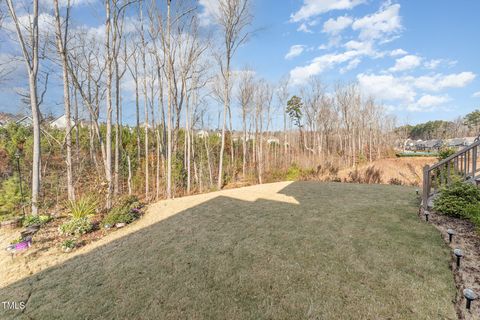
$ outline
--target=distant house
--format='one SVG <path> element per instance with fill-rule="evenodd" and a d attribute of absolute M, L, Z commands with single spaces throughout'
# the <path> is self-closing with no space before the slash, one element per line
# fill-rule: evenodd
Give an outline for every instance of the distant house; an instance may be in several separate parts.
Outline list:
<path fill-rule="evenodd" d="M 267 142 L 270 146 L 271 144 L 275 144 L 279 145 L 280 144 L 280 140 L 279 139 L 274 137 L 271 137 L 267 139 Z"/>
<path fill-rule="evenodd" d="M 33 123 L 33 119 L 29 116 L 24 116 L 16 121 L 17 124 L 25 126 L 31 126 Z"/>
<path fill-rule="evenodd" d="M 16 120 L 16 116 L 14 115 L 13 114 L 0 112 L 0 127 L 4 126 L 11 122 L 15 122 Z"/>
<path fill-rule="evenodd" d="M 439 139 L 434 139 L 430 140 L 422 141 L 424 140 L 418 140 L 415 142 L 413 147 L 414 151 L 437 151 L 442 147 L 443 143 L 443 141 Z"/>
<path fill-rule="evenodd" d="M 67 124 L 67 120 L 66 115 L 63 115 L 59 117 L 50 122 L 49 125 L 50 127 L 60 129 L 65 129 Z M 70 123 L 71 127 L 73 127 L 75 122 L 70 119 Z"/>
<path fill-rule="evenodd" d="M 454 139 L 450 139 L 446 140 L 446 145 L 451 148 L 459 148 L 465 146 L 466 142 L 467 141 L 463 138 L 452 138 Z"/>
<path fill-rule="evenodd" d="M 200 139 L 207 138 L 209 135 L 208 131 L 204 130 L 200 130 L 196 132 L 197 137 L 202 138 Z"/>
<path fill-rule="evenodd" d="M 475 142 L 475 137 L 466 137 L 462 138 L 458 138 L 450 139 L 446 140 L 446 145 L 451 148 L 456 148 L 460 149 L 466 147 L 470 145 Z"/>

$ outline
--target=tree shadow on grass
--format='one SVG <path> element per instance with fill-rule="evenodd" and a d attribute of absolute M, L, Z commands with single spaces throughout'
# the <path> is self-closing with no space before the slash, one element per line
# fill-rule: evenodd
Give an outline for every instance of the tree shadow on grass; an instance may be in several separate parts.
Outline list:
<path fill-rule="evenodd" d="M 448 269 L 448 254 L 432 228 L 418 222 L 410 200 L 414 193 L 411 188 L 392 186 L 366 186 L 351 184 L 296 182 L 285 187 L 280 193 L 294 197 L 300 204 L 296 204 L 260 199 L 252 202 L 219 196 L 189 209 L 10 285 L 0 290 L 0 301 L 28 301 L 25 311 L 0 311 L 0 318 L 39 319 L 337 319 L 388 318 L 393 319 L 448 318 L 456 316 L 450 302 L 454 296 L 453 280 Z"/>

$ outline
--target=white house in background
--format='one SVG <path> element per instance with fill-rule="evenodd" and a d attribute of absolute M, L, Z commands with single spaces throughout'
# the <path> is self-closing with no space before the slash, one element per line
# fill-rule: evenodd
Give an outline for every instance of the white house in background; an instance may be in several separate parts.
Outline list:
<path fill-rule="evenodd" d="M 274 137 L 271 137 L 267 139 L 267 143 L 270 145 L 271 144 L 280 144 L 280 140 L 279 139 Z"/>
<path fill-rule="evenodd" d="M 31 126 L 33 122 L 33 119 L 29 116 L 25 116 L 16 121 L 17 124 L 25 126 Z"/>
<path fill-rule="evenodd" d="M 49 123 L 49 126 L 53 128 L 62 129 L 66 128 L 67 120 L 66 115 L 63 115 L 54 120 Z M 74 122 L 71 118 L 70 120 L 70 124 L 72 128 L 74 126 Z"/>
<path fill-rule="evenodd" d="M 198 131 L 197 131 L 196 135 L 198 136 L 196 137 L 203 138 L 201 139 L 208 137 L 209 135 L 208 131 L 204 130 L 200 130 Z"/>

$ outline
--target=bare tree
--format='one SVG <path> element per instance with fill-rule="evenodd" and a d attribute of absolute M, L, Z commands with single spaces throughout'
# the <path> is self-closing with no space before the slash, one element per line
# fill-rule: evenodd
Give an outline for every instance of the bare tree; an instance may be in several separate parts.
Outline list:
<path fill-rule="evenodd" d="M 216 16 L 216 21 L 220 27 L 223 36 L 224 50 L 223 57 L 220 58 L 220 70 L 223 81 L 223 91 L 224 103 L 222 127 L 221 142 L 221 147 L 219 157 L 217 188 L 221 189 L 223 182 L 223 158 L 225 146 L 226 127 L 227 119 L 227 114 L 230 110 L 231 74 L 231 60 L 239 46 L 246 41 L 248 34 L 245 30 L 250 24 L 252 20 L 250 9 L 250 0 L 218 0 L 218 12 Z"/>
<path fill-rule="evenodd" d="M 237 95 L 237 99 L 241 107 L 241 113 L 243 134 L 242 143 L 242 166 L 243 178 L 246 178 L 248 146 L 247 123 L 247 118 L 249 114 L 252 110 L 252 106 L 255 90 L 254 73 L 251 69 L 245 68 L 240 74 L 240 76 Z"/>
<path fill-rule="evenodd" d="M 38 199 L 40 188 L 41 147 L 40 136 L 40 123 L 41 115 L 39 106 L 37 82 L 38 78 L 39 62 L 39 36 L 38 19 L 39 15 L 38 0 L 33 0 L 33 13 L 28 26 L 27 31 L 23 31 L 18 18 L 15 7 L 11 0 L 6 0 L 9 13 L 13 21 L 20 46 L 27 69 L 29 84 L 29 97 L 32 117 L 33 131 L 33 148 L 32 171 L 32 188 L 31 207 L 33 216 L 38 214 Z"/>
<path fill-rule="evenodd" d="M 60 57 L 62 67 L 64 102 L 65 117 L 66 121 L 65 132 L 66 156 L 67 178 L 67 187 L 68 199 L 72 201 L 75 200 L 75 192 L 73 182 L 72 157 L 71 120 L 71 109 L 70 88 L 68 70 L 67 45 L 70 14 L 70 0 L 67 0 L 66 12 L 63 20 L 64 28 L 62 28 L 62 23 L 61 21 L 58 0 L 54 0 L 54 9 L 56 33 L 56 37 L 57 51 Z"/>

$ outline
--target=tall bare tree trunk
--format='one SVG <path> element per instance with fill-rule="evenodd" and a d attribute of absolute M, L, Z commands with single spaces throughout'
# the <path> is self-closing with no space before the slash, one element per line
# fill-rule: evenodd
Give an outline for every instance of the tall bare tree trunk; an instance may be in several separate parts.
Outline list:
<path fill-rule="evenodd" d="M 69 19 L 70 1 L 68 0 L 67 3 L 65 22 L 65 33 L 62 32 L 58 0 L 54 0 L 54 4 L 56 31 L 57 50 L 61 59 L 62 67 L 64 101 L 64 105 L 66 122 L 65 132 L 66 151 L 67 183 L 67 189 L 68 199 L 72 201 L 75 200 L 75 195 L 73 183 L 72 162 L 71 116 L 71 112 L 70 89 L 67 65 L 68 65 L 66 48 L 66 44 L 68 37 L 68 27 Z"/>
<path fill-rule="evenodd" d="M 173 93 L 172 82 L 172 76 L 173 70 L 171 52 L 171 21 L 170 12 L 171 0 L 167 0 L 167 34 L 166 38 L 167 58 L 167 88 L 168 86 L 167 103 L 167 188 L 166 193 L 167 199 L 172 198 L 172 102 L 173 104 L 172 97 Z"/>
<path fill-rule="evenodd" d="M 40 190 L 41 170 L 41 140 L 40 121 L 41 115 L 39 105 L 37 90 L 37 83 L 39 64 L 39 38 L 38 19 L 39 13 L 38 4 L 38 0 L 33 0 L 33 11 L 31 19 L 28 38 L 23 33 L 12 0 L 6 0 L 10 15 L 14 23 L 17 36 L 19 41 L 26 66 L 28 75 L 30 104 L 32 116 L 33 136 L 32 176 L 32 181 L 31 190 L 32 188 L 31 205 L 32 215 L 38 215 L 38 198 Z M 30 43 L 26 44 L 29 39 Z"/>
<path fill-rule="evenodd" d="M 112 208 L 112 195 L 113 191 L 112 170 L 112 97 L 112 79 L 113 75 L 112 64 L 112 56 L 110 43 L 111 15 L 110 0 L 105 0 L 106 12 L 106 37 L 105 44 L 107 59 L 107 69 L 106 92 L 106 163 L 106 178 L 108 186 L 107 193 L 107 201 L 106 205 L 107 209 Z"/>

